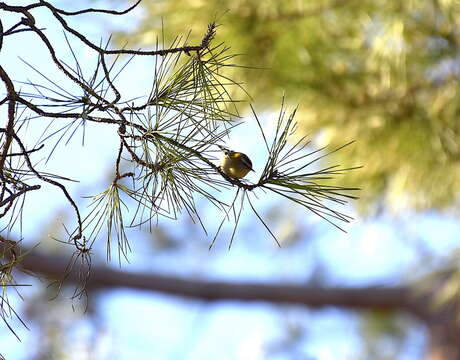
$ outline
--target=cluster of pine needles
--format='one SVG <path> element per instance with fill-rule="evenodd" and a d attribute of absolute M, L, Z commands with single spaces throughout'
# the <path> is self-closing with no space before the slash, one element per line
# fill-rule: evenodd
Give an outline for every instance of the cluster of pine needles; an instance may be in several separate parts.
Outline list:
<path fill-rule="evenodd" d="M 64 16 L 75 16 L 82 13 L 65 13 L 46 2 L 41 2 L 64 26 L 64 39 L 68 49 L 68 62 L 60 60 L 50 42 L 45 41 L 47 33 L 30 22 L 23 23 L 42 39 L 56 67 L 51 75 L 33 65 L 30 60 L 20 59 L 40 79 L 14 81 L 20 92 L 10 87 L 8 95 L 2 103 L 10 102 L 10 127 L 14 128 L 14 134 L 0 127 L 0 143 L 11 142 L 10 153 L 3 155 L 1 174 L 4 192 L 11 195 L 1 203 L 1 216 L 9 220 L 0 230 L 11 232 L 14 226 L 22 221 L 27 191 L 40 191 L 40 183 L 45 182 L 59 189 L 74 211 L 76 224 L 66 228 L 67 238 L 61 241 L 76 248 L 66 277 L 76 264 L 82 264 L 82 278 L 87 280 L 91 267 L 91 253 L 97 240 L 106 238 L 107 258 L 111 258 L 113 243 L 117 245 L 119 261 L 128 257 L 130 247 L 127 229 L 131 227 L 156 226 L 162 218 L 176 219 L 185 212 L 207 232 L 206 224 L 197 207 L 197 199 L 204 199 L 223 215 L 209 248 L 214 245 L 225 223 L 230 222 L 232 227 L 229 248 L 233 242 L 244 209 L 248 207 L 278 244 L 278 239 L 256 208 L 257 197 L 268 194 L 291 201 L 341 229 L 340 223 L 350 221 L 350 217 L 335 208 L 347 204 L 357 189 L 331 185 L 333 178 L 353 169 L 336 166 L 324 166 L 322 159 L 348 145 L 334 149 L 314 148 L 308 138 L 296 136 L 295 109 L 288 114 L 283 99 L 272 139 L 268 139 L 263 125 L 252 108 L 266 160 L 257 183 L 229 178 L 215 162 L 216 146 L 225 144 L 235 126 L 244 126 L 234 94 L 245 94 L 242 84 L 233 80 L 232 73 L 241 66 L 234 62 L 235 56 L 224 43 L 213 45 L 217 24 L 210 24 L 200 45 L 188 46 L 188 39 L 176 38 L 167 48 L 159 48 L 166 40 L 158 40 L 154 50 L 109 49 L 110 40 L 96 46 L 63 20 Z M 120 146 L 113 151 L 114 163 L 112 179 L 103 191 L 90 197 L 85 215 L 67 190 L 68 177 L 37 170 L 48 162 L 59 148 L 80 134 L 84 146 L 87 126 L 89 124 L 111 126 Z M 151 87 L 146 96 L 128 97 L 124 94 L 128 89 L 123 75 L 138 57 L 152 58 Z M 81 62 L 73 40 L 95 52 L 95 64 Z M 39 121 L 42 131 L 34 143 L 26 144 L 22 141 L 30 125 Z M 18 259 L 2 264 L 3 289 L 7 289 L 8 277 Z M 230 204 L 223 200 L 229 191 L 235 191 Z M 46 147 L 47 152 L 40 162 L 36 160 Z"/>

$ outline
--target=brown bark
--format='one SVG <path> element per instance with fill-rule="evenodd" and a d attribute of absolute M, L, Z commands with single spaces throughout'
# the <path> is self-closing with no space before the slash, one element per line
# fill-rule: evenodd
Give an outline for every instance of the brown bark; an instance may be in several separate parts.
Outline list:
<path fill-rule="evenodd" d="M 93 266 L 87 284 L 88 288 L 128 288 L 158 292 L 201 300 L 212 301 L 232 300 L 237 301 L 257 301 L 277 303 L 294 303 L 306 305 L 315 308 L 329 306 L 334 306 L 356 309 L 402 310 L 417 314 L 420 310 L 420 304 L 415 301 L 408 287 L 369 287 L 355 288 L 310 286 L 301 284 L 293 284 L 209 281 L 146 273 L 133 273 L 114 269 L 104 266 Z M 53 280 L 62 278 L 69 261 L 65 258 L 40 254 L 33 252 L 22 260 L 22 268 L 36 273 L 40 273 Z M 77 281 L 78 273 L 71 273 L 67 280 Z"/>
<path fill-rule="evenodd" d="M 439 309 L 434 313 L 430 314 L 425 321 L 427 325 L 430 336 L 429 350 L 427 358 L 430 360 L 460 360 L 460 335 L 459 310 L 458 304 L 455 301 L 449 304 L 445 304 L 443 308 Z"/>
<path fill-rule="evenodd" d="M 139 290 L 159 292 L 172 295 L 207 301 L 240 301 L 244 302 L 253 301 L 268 302 L 278 304 L 300 304 L 314 308 L 331 306 L 356 310 L 373 310 L 402 311 L 414 315 L 427 325 L 430 336 L 430 345 L 427 357 L 431 360 L 460 360 L 460 326 L 457 320 L 458 307 L 451 304 L 435 311 L 431 305 L 430 297 L 416 297 L 409 287 L 402 286 L 396 287 L 360 287 L 355 288 L 310 286 L 302 284 L 293 284 L 209 281 L 146 273 L 133 273 L 113 269 L 106 266 L 93 266 L 87 284 L 88 289 L 111 288 L 130 288 Z M 24 258 L 22 265 L 24 269 L 41 274 L 51 279 L 60 279 L 66 271 L 69 259 L 62 257 L 39 254 L 36 250 Z M 77 273 L 72 273 L 68 276 L 67 281 L 79 281 Z"/>

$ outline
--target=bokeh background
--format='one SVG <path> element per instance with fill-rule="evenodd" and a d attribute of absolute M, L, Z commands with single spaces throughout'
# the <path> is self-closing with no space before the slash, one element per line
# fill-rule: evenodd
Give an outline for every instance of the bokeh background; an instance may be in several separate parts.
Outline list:
<path fill-rule="evenodd" d="M 70 22 L 96 43 L 112 38 L 113 46 L 152 48 L 159 38 L 168 43 L 180 35 L 192 44 L 199 43 L 210 21 L 219 23 L 215 42 L 225 42 L 239 56 L 231 61 L 242 66 L 229 69 L 229 76 L 243 85 L 252 98 L 241 92 L 232 95 L 248 100 L 239 106 L 244 122 L 228 138 L 229 146 L 251 155 L 256 171 L 248 180 L 255 180 L 265 161 L 257 126 L 248 106 L 251 102 L 259 114 L 268 135 L 273 129 L 283 96 L 288 107 L 299 106 L 296 117 L 302 133 L 311 137 L 313 148 L 328 145 L 334 148 L 355 139 L 352 145 L 324 159 L 324 164 L 339 164 L 345 167 L 364 166 L 335 179 L 339 185 L 361 187 L 359 199 L 343 209 L 356 219 L 344 226 L 346 234 L 304 210 L 278 198 L 261 198 L 257 206 L 283 245 L 279 249 L 252 212 L 246 208 L 233 245 L 228 249 L 231 226 L 226 227 L 212 251 L 208 250 L 211 239 L 184 214 L 176 221 L 161 219 L 154 229 L 128 229 L 131 251 L 128 261 L 107 263 L 104 238 L 96 247 L 92 262 L 130 273 L 163 274 L 189 279 L 226 281 L 230 284 L 244 282 L 372 289 L 376 287 L 407 287 L 419 291 L 432 290 L 438 308 L 447 302 L 456 304 L 459 286 L 458 256 L 460 168 L 459 29 L 460 4 L 455 0 L 422 1 L 362 0 L 234 1 L 163 0 L 142 2 L 138 8 L 124 17 L 85 15 L 73 18 Z M 433 353 L 431 325 L 402 311 L 373 308 L 352 309 L 336 306 L 313 309 L 305 305 L 190 299 L 149 291 L 118 289 L 90 289 L 87 300 L 70 299 L 74 287 L 70 282 L 54 300 L 55 290 L 46 279 L 23 276 L 23 282 L 32 285 L 19 290 L 23 298 L 10 293 L 10 300 L 29 328 L 11 320 L 21 342 L 4 326 L 0 334 L 0 353 L 7 359 L 425 359 Z M 86 196 L 102 191 L 110 181 L 118 143 L 111 127 L 90 125 L 76 130 L 75 135 L 42 167 L 80 181 L 69 186 L 84 208 Z M 7 235 L 29 246 L 40 243 L 36 251 L 58 257 L 70 257 L 68 249 L 52 239 L 64 235 L 62 225 L 73 216 L 63 197 L 51 191 L 28 197 L 22 225 Z M 20 44 L 6 38 L 0 61 L 20 81 L 43 81 L 43 77 L 19 59 L 19 55 L 48 76 L 57 76 L 47 56 L 31 34 L 25 33 Z M 132 97 L 146 93 L 150 88 L 146 74 L 151 73 L 151 62 L 142 59 L 127 66 L 119 80 Z M 56 21 L 40 9 L 38 18 L 55 44 L 61 44 L 62 58 L 72 57 Z M 85 6 L 122 9 L 128 5 L 126 1 L 107 0 L 78 2 L 53 1 L 53 5 L 74 11 Z M 199 208 L 211 231 L 217 228 L 222 217 L 198 198 Z M 94 54 L 75 43 L 76 52 L 84 64 L 95 62 Z M 2 22 L 14 21 L 2 12 Z M 32 139 L 40 127 L 28 130 Z"/>

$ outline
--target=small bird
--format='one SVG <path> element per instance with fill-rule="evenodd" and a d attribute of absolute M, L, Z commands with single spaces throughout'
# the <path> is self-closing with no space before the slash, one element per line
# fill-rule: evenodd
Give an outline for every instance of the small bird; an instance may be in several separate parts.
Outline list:
<path fill-rule="evenodd" d="M 223 151 L 224 155 L 221 161 L 220 166 L 221 170 L 227 175 L 232 178 L 240 179 L 246 176 L 250 171 L 254 171 L 252 167 L 252 163 L 248 156 L 243 153 L 230 150 L 222 146 L 218 145 L 221 150 Z"/>

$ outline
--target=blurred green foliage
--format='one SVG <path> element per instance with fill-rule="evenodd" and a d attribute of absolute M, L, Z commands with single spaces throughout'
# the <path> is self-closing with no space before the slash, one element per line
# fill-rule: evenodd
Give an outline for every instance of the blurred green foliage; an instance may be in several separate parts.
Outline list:
<path fill-rule="evenodd" d="M 398 359 L 405 349 L 407 350 L 410 340 L 410 333 L 408 330 L 410 325 L 414 326 L 412 318 L 391 312 L 379 311 L 370 311 L 365 313 L 360 324 L 359 330 L 361 334 L 364 345 L 361 356 L 357 357 L 361 359 L 386 360 Z"/>
<path fill-rule="evenodd" d="M 291 104 L 300 103 L 297 119 L 318 145 L 338 146 L 353 139 L 358 141 L 347 151 L 337 152 L 335 160 L 346 166 L 364 165 L 363 169 L 351 173 L 339 180 L 343 186 L 359 186 L 363 188 L 361 206 L 371 214 L 383 208 L 397 211 L 410 209 L 421 210 L 432 208 L 445 209 L 457 206 L 460 187 L 460 100 L 458 82 L 460 67 L 459 38 L 460 1 L 454 0 L 313 0 L 222 0 L 216 1 L 190 0 L 158 1 L 142 1 L 143 17 L 134 33 L 116 35 L 119 41 L 142 45 L 153 44 L 164 34 L 169 41 L 192 28 L 188 43 L 199 43 L 208 23 L 215 20 L 219 23 L 217 41 L 225 41 L 235 52 L 244 54 L 238 64 L 248 66 L 232 70 L 231 79 L 243 83 L 260 109 L 278 109 L 283 92 Z"/>

